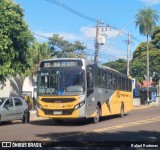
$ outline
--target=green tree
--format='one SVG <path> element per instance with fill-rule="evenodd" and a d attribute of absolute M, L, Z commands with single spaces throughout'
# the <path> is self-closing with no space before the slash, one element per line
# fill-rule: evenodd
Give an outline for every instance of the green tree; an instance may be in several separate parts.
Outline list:
<path fill-rule="evenodd" d="M 48 42 L 40 43 L 36 41 L 33 42 L 32 47 L 32 63 L 33 63 L 31 68 L 30 71 L 32 75 L 36 73 L 38 69 L 38 66 L 41 60 L 46 59 L 48 59 L 54 57 L 84 57 L 84 50 L 85 46 L 82 45 L 79 41 L 75 41 L 75 43 L 73 44 L 66 40 L 65 40 L 57 34 L 56 34 L 51 37 Z"/>
<path fill-rule="evenodd" d="M 123 59 L 119 59 L 115 61 L 111 61 L 103 64 L 105 66 L 107 66 L 116 70 L 124 74 L 128 73 L 127 72 L 127 61 Z"/>
<path fill-rule="evenodd" d="M 38 70 L 38 66 L 41 60 L 46 59 L 47 59 L 51 58 L 48 46 L 48 43 L 40 43 L 36 41 L 34 41 L 32 48 L 32 58 L 33 62 L 31 63 L 33 63 L 31 68 L 30 71 L 32 74 L 36 74 L 37 70 Z"/>
<path fill-rule="evenodd" d="M 159 19 L 158 13 L 157 11 L 150 8 L 144 8 L 146 9 L 141 9 L 137 12 L 136 17 L 136 27 L 139 27 L 139 30 L 140 34 L 145 35 L 147 38 L 146 50 L 147 54 L 146 53 L 147 57 L 147 81 L 149 81 L 150 74 L 149 73 L 150 69 L 149 71 L 149 56 L 148 41 L 149 36 L 151 36 L 155 30 L 156 25 L 156 21 L 157 23 Z"/>
<path fill-rule="evenodd" d="M 24 16 L 24 12 L 20 5 L 15 3 L 11 0 L 1 0 L 0 3 L 0 80 L 1 84 L 4 84 L 6 79 L 10 77 L 11 76 L 15 76 L 16 74 L 20 74 L 25 72 L 30 68 L 32 63 L 31 56 L 31 45 L 33 40 L 33 36 L 31 32 L 28 27 L 27 23 L 25 22 L 23 18 Z"/>
<path fill-rule="evenodd" d="M 87 47 L 83 45 L 80 41 L 76 41 L 73 43 L 72 43 L 68 41 L 63 39 L 63 37 L 60 37 L 58 34 L 54 34 L 49 40 L 50 50 L 51 56 L 56 57 L 85 57 L 84 50 Z"/>
<path fill-rule="evenodd" d="M 140 34 L 145 35 L 147 38 L 147 44 L 146 48 L 147 54 L 146 52 L 147 60 L 147 82 L 149 82 L 150 75 L 149 62 L 149 56 L 148 41 L 149 36 L 153 34 L 154 31 L 156 26 L 156 22 L 158 22 L 159 16 L 158 17 L 158 13 L 157 11 L 150 8 L 144 8 L 146 9 L 142 9 L 137 12 L 136 17 L 136 27 L 139 27 L 139 30 Z M 147 101 L 149 101 L 149 88 L 147 88 Z"/>
<path fill-rule="evenodd" d="M 147 59 L 146 52 L 146 42 L 141 42 L 136 49 L 133 54 L 133 57 L 131 65 L 131 72 L 132 76 L 136 78 L 137 81 L 142 82 L 144 79 L 144 74 L 146 77 L 146 57 Z M 160 39 L 160 27 L 156 27 L 156 29 L 152 36 L 151 35 L 151 40 L 148 44 L 149 53 L 150 57 L 150 72 L 151 76 L 152 76 L 154 72 L 159 72 L 160 68 L 160 49 L 158 44 Z"/>
<path fill-rule="evenodd" d="M 158 84 L 158 82 L 160 79 L 160 26 L 157 26 L 154 32 L 151 37 L 152 41 L 151 39 L 151 43 L 154 45 L 154 49 L 152 49 L 151 54 L 151 60 L 154 62 L 151 62 L 152 70 L 153 74 L 156 74 L 154 77 L 153 81 L 157 84 Z"/>
<path fill-rule="evenodd" d="M 152 42 L 151 40 L 152 44 L 154 44 L 155 48 L 160 49 L 160 26 L 157 26 L 154 32 L 151 36 Z"/>
<path fill-rule="evenodd" d="M 139 59 L 133 59 L 135 60 L 131 62 L 131 76 L 137 79 L 136 80 L 136 81 L 141 82 L 144 80 L 144 76 L 146 76 L 146 63 L 142 62 L 144 61 L 139 61 Z"/>
<path fill-rule="evenodd" d="M 141 9 L 137 12 L 136 17 L 136 27 L 139 27 L 139 30 L 140 34 L 147 36 L 147 40 L 148 38 L 148 37 L 152 35 L 155 30 L 156 26 L 157 21 L 158 23 L 159 17 L 158 12 L 156 10 L 149 8 L 144 8 L 146 9 Z"/>

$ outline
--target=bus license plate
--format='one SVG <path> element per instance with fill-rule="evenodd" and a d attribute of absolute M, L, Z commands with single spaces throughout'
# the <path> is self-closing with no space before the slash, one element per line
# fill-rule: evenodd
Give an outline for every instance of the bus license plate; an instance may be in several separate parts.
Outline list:
<path fill-rule="evenodd" d="M 53 111 L 53 114 L 56 115 L 61 115 L 62 113 L 62 111 Z"/>

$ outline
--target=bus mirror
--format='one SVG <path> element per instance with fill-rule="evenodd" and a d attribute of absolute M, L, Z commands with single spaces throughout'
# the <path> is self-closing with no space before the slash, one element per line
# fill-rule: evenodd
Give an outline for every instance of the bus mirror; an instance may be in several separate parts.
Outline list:
<path fill-rule="evenodd" d="M 59 71 L 56 71 L 56 75 L 60 74 L 59 73 Z"/>
<path fill-rule="evenodd" d="M 35 81 L 33 78 L 32 83 L 32 85 L 35 86 L 37 85 L 36 79 Z"/>
<path fill-rule="evenodd" d="M 34 75 L 33 76 L 32 81 L 32 85 L 35 86 L 37 85 L 37 74 L 36 74 Z"/>

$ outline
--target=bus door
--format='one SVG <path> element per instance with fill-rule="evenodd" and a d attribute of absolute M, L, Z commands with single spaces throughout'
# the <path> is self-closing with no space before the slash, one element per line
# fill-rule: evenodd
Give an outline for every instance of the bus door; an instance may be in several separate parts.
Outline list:
<path fill-rule="evenodd" d="M 91 116 L 93 114 L 95 106 L 95 101 L 94 92 L 94 88 L 93 73 L 93 69 L 95 68 L 91 67 L 88 67 L 87 72 L 87 78 L 86 76 L 87 83 L 86 81 L 87 85 L 87 89 L 86 104 L 86 113 L 87 117 Z"/>

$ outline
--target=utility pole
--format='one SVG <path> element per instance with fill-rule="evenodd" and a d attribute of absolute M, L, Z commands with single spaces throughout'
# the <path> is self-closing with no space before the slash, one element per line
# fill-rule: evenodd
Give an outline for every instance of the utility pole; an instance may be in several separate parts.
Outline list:
<path fill-rule="evenodd" d="M 99 32 L 99 20 L 97 20 L 96 31 L 96 35 L 95 48 L 95 54 L 94 63 L 97 64 L 98 64 L 98 56 L 99 46 L 98 42 Z"/>
<path fill-rule="evenodd" d="M 128 40 L 123 41 L 126 43 L 127 43 L 127 76 L 131 75 L 130 74 L 130 43 L 132 43 L 130 39 L 130 34 L 128 32 Z"/>
<path fill-rule="evenodd" d="M 131 43 L 130 38 L 130 34 L 128 32 L 128 41 L 127 45 L 128 43 L 127 56 L 127 76 L 131 75 L 130 74 L 130 41 Z"/>
<path fill-rule="evenodd" d="M 99 45 L 103 45 L 105 42 L 105 38 L 107 35 L 106 31 L 107 31 L 108 28 L 111 29 L 109 25 L 104 25 L 104 23 L 102 23 L 98 18 L 97 20 L 96 31 L 96 35 L 95 48 L 94 63 L 97 64 L 98 64 L 98 59 Z"/>

